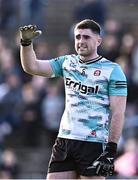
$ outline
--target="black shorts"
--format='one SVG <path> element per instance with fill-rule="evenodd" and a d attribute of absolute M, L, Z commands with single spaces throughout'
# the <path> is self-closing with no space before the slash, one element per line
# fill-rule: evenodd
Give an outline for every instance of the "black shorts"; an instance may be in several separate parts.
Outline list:
<path fill-rule="evenodd" d="M 48 172 L 49 173 L 55 172 L 72 171 L 76 171 L 78 175 L 89 176 L 94 176 L 96 175 L 94 169 L 87 169 L 87 167 L 92 165 L 92 164 L 103 151 L 103 147 L 104 145 L 102 143 L 92 142 L 83 141 L 67 139 L 61 138 L 57 138 L 53 147 L 52 152 L 51 158 L 49 163 Z"/>

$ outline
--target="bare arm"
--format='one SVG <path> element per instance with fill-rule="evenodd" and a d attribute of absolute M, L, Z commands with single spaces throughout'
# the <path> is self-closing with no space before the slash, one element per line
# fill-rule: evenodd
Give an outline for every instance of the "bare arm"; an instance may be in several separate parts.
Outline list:
<path fill-rule="evenodd" d="M 124 121 L 124 116 L 126 105 L 126 97 L 124 96 L 110 96 L 110 105 L 112 113 L 112 115 L 110 127 L 109 138 L 108 142 L 105 148 L 103 153 L 93 162 L 93 166 L 89 166 L 88 168 L 92 168 L 91 167 L 95 168 L 95 171 L 98 176 L 96 177 L 102 176 L 104 177 L 113 175 L 114 171 L 114 162 L 115 156 L 117 152 L 117 144 L 122 132 Z"/>
<path fill-rule="evenodd" d="M 20 54 L 21 64 L 25 72 L 26 72 L 32 75 L 38 75 L 42 76 L 51 77 L 52 73 L 52 69 L 50 64 L 48 60 L 38 60 L 36 56 L 34 49 L 33 51 L 33 46 L 32 44 L 28 46 L 25 46 L 25 47 L 21 45 L 20 48 Z"/>
<path fill-rule="evenodd" d="M 110 103 L 112 114 L 111 122 L 110 126 L 109 137 L 109 142 L 113 142 L 118 143 L 118 141 L 121 135 L 124 123 L 124 118 L 126 106 L 126 98 L 127 100 L 126 96 L 110 96 Z"/>
<path fill-rule="evenodd" d="M 37 26 L 35 25 L 30 25 L 26 26 L 20 27 L 20 36 L 21 40 L 20 53 L 21 64 L 25 72 L 26 72 L 32 75 L 37 75 L 49 77 L 53 74 L 52 69 L 52 68 L 49 61 L 47 60 L 38 60 L 35 53 L 34 48 L 33 50 L 32 40 L 40 35 L 41 35 L 42 32 L 39 30 L 37 30 Z"/>

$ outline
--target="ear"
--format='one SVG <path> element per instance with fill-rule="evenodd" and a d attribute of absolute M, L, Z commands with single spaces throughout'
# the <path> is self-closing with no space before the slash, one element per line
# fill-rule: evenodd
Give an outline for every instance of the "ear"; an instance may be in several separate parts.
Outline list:
<path fill-rule="evenodd" d="M 99 36 L 98 35 L 97 42 L 97 46 L 101 46 L 100 45 L 102 42 L 102 38 Z"/>

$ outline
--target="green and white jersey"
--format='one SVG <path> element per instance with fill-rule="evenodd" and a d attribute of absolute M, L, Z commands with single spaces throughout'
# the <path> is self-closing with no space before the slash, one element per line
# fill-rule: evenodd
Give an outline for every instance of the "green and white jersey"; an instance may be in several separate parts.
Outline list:
<path fill-rule="evenodd" d="M 127 85 L 126 78 L 122 70 L 119 65 L 110 61 L 105 58 L 101 57 L 101 56 L 97 58 L 85 63 L 81 61 L 77 55 L 66 55 L 50 60 L 51 65 L 53 70 L 53 77 L 57 77 L 61 76 L 64 78 L 66 99 L 65 100 L 65 109 L 62 117 L 59 131 L 58 136 L 63 138 L 80 140 L 96 142 L 107 142 L 108 138 L 110 118 L 110 107 L 109 96 L 127 96 Z"/>

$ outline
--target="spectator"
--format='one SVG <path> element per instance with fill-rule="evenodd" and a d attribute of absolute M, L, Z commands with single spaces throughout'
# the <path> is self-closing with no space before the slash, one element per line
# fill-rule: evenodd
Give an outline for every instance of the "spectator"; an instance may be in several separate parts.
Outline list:
<path fill-rule="evenodd" d="M 15 154 L 12 150 L 8 149 L 7 149 L 3 151 L 2 155 L 2 159 L 0 167 L 0 178 L 3 179 L 13 179 L 18 178 L 19 172 L 19 166 L 16 155 Z"/>
<path fill-rule="evenodd" d="M 103 57 L 104 56 L 107 58 L 111 59 L 112 61 L 116 61 L 114 60 L 118 57 L 119 53 L 119 42 L 116 36 L 115 36 L 111 34 L 108 34 L 103 37 L 103 40 L 102 44 L 103 44 L 102 48 L 99 49 L 101 50 L 99 50 Z"/>
<path fill-rule="evenodd" d="M 42 111 L 43 121 L 46 133 L 49 138 L 49 145 L 53 145 L 53 144 L 55 140 L 57 135 L 60 122 L 61 117 L 63 112 L 64 106 L 64 100 L 62 94 L 61 96 L 61 91 L 60 84 L 61 86 L 61 81 L 59 78 L 56 82 L 56 80 L 49 80 L 48 82 L 46 92 L 47 90 L 47 94 L 43 101 L 42 106 Z"/>
<path fill-rule="evenodd" d="M 22 118 L 21 129 L 23 141 L 22 141 L 25 146 L 32 147 L 37 147 L 39 144 L 40 133 L 41 115 L 39 109 L 39 99 L 38 94 L 36 94 L 35 90 L 30 83 L 24 85 L 22 90 L 23 100 L 23 105 Z"/>
<path fill-rule="evenodd" d="M 9 123 L 12 128 L 18 127 L 20 123 L 21 119 L 20 121 L 21 110 L 22 100 L 21 90 L 22 86 L 21 85 L 19 76 L 16 74 L 11 73 L 6 76 L 6 84 L 8 85 L 8 89 L 6 94 L 3 97 L 0 102 L 0 106 L 2 110 L 1 113 L 5 122 Z"/>
<path fill-rule="evenodd" d="M 79 6 L 75 9 L 74 14 L 74 20 L 76 21 L 80 21 L 86 19 L 92 19 L 99 23 L 102 27 L 103 26 L 106 18 L 107 8 L 105 2 L 102 0 L 84 0 L 84 2 Z"/>
<path fill-rule="evenodd" d="M 106 4 L 104 0 L 83 0 L 83 3 L 82 3 L 74 9 L 73 19 L 74 23 L 71 28 L 70 31 L 70 35 L 72 40 L 73 38 L 73 33 L 74 25 L 78 22 L 85 19 L 92 19 L 100 24 L 102 28 L 101 27 L 102 31 L 101 33 L 103 34 L 104 28 L 104 23 L 106 19 L 107 13 L 107 8 Z"/>
<path fill-rule="evenodd" d="M 19 21 L 18 16 L 19 18 L 19 1 L 17 0 L 12 0 L 12 4 L 10 1 L 1 0 L 0 3 L 0 14 L 1 18 L 0 23 L 0 29 L 2 29 L 4 33 L 5 30 L 7 32 L 9 28 L 11 33 L 11 30 L 15 27 L 17 27 Z"/>

